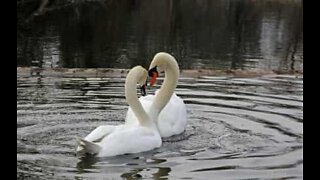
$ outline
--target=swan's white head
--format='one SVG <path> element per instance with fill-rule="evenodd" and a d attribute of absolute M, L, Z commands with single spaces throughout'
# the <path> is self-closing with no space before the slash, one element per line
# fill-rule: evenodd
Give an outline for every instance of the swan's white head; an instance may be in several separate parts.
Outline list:
<path fill-rule="evenodd" d="M 137 97 L 137 91 L 136 87 L 137 83 L 142 86 L 144 86 L 146 82 L 148 75 L 148 73 L 146 69 L 145 69 L 141 66 L 136 66 L 131 69 L 127 75 L 125 83 L 125 97 L 128 104 L 132 109 L 140 124 L 144 126 L 153 127 L 154 125 L 153 121 L 152 121 L 147 113 L 146 113 Z"/>
<path fill-rule="evenodd" d="M 149 114 L 151 114 L 151 118 L 153 119 L 157 119 L 159 114 L 165 106 L 169 101 L 172 95 L 173 94 L 178 82 L 179 73 L 179 69 L 178 64 L 174 57 L 167 53 L 161 52 L 155 55 L 149 67 L 148 75 L 151 77 L 150 84 L 152 86 L 161 72 L 164 71 L 165 77 L 161 87 L 154 100 L 152 104 L 152 107 Z"/>
<path fill-rule="evenodd" d="M 146 87 L 148 75 L 148 71 L 144 68 L 141 66 L 136 67 L 139 69 L 140 70 L 138 70 L 140 74 L 138 74 L 139 79 L 138 79 L 137 83 L 138 82 L 140 89 L 141 95 L 144 96 L 146 95 Z"/>
<path fill-rule="evenodd" d="M 146 69 L 141 66 L 136 66 L 138 67 L 134 67 L 138 69 L 138 73 L 137 77 L 138 77 L 137 81 L 140 86 L 141 86 L 145 85 L 148 77 L 148 71 Z"/>
<path fill-rule="evenodd" d="M 140 87 L 141 93 L 143 95 L 147 94 L 146 93 L 145 88 L 146 88 L 146 84 L 148 76 L 148 71 L 141 66 L 134 66 L 129 72 L 126 79 L 126 83 L 125 88 L 129 90 L 125 92 L 132 92 L 135 90 L 130 88 L 135 86 L 129 84 L 134 84 L 138 83 Z"/>
<path fill-rule="evenodd" d="M 149 67 L 149 68 L 148 74 L 150 78 L 151 76 L 150 83 L 151 86 L 155 83 L 156 79 L 159 75 L 160 72 L 161 74 L 164 70 L 165 71 L 170 68 L 178 72 L 179 72 L 179 68 L 177 62 L 173 56 L 167 53 L 163 52 L 158 52 L 154 57 Z"/>

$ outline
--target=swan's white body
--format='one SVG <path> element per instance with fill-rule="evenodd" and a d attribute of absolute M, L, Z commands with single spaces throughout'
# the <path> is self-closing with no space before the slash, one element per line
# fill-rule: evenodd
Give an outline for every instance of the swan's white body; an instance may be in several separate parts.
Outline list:
<path fill-rule="evenodd" d="M 127 76 L 125 86 L 126 99 L 133 112 L 137 118 L 138 123 L 134 124 L 127 124 L 116 126 L 112 126 L 106 125 L 100 126 L 94 130 L 88 135 L 83 139 L 78 138 L 78 144 L 77 151 L 92 154 L 94 154 L 99 157 L 104 156 L 112 156 L 124 154 L 129 153 L 135 153 L 152 150 L 153 149 L 161 146 L 162 142 L 161 137 L 155 124 L 144 110 L 142 106 L 137 97 L 136 90 L 136 84 L 138 81 L 141 85 L 146 81 L 147 75 L 147 71 L 140 66 L 137 66 L 130 70 Z"/>
<path fill-rule="evenodd" d="M 186 111 L 186 107 L 182 99 L 178 97 L 174 92 L 169 102 L 160 113 L 157 121 L 156 122 L 161 137 L 169 137 L 173 135 L 181 134 L 185 130 L 187 123 Z M 149 95 L 141 97 L 139 99 L 144 109 L 148 112 L 150 112 L 150 109 L 155 98 L 158 92 L 158 89 L 155 94 L 155 95 Z M 129 107 L 126 118 L 126 124 L 132 124 L 130 125 L 138 124 L 138 120 L 137 119 L 134 115 L 132 109 Z"/>
<path fill-rule="evenodd" d="M 166 53 L 159 53 L 155 55 L 149 69 L 153 68 L 156 66 L 160 69 L 164 70 L 165 74 L 165 79 L 160 89 L 156 91 L 155 95 L 148 95 L 144 97 L 140 97 L 139 100 L 146 111 L 156 122 L 161 137 L 169 137 L 174 135 L 181 134 L 186 128 L 187 123 L 186 106 L 181 98 L 177 96 L 174 92 L 178 81 L 179 73 L 179 68 L 175 59 L 170 55 Z M 131 108 L 129 107 L 126 118 L 125 123 L 131 125 L 138 124 L 138 119 L 134 115 Z M 161 111 L 161 107 L 163 110 Z M 165 102 L 170 101 L 167 103 Z"/>

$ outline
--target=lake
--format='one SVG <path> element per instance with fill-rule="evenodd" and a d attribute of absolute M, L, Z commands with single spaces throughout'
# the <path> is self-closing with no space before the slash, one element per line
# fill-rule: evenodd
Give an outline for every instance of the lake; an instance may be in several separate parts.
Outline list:
<path fill-rule="evenodd" d="M 17 1 L 18 18 L 17 29 L 17 179 L 214 179 L 303 179 L 303 49 L 302 0 L 187 0 L 141 1 L 137 0 L 101 1 L 67 1 L 61 0 L 51 1 L 41 10 L 39 1 Z M 147 68 L 154 54 L 160 51 L 165 51 L 175 56 L 181 69 L 181 74 L 176 92 L 184 101 L 187 107 L 188 126 L 185 132 L 179 135 L 164 139 L 161 147 L 151 151 L 105 158 L 76 155 L 76 137 L 84 137 L 99 125 L 123 125 L 128 106 L 124 96 L 124 82 L 128 69 L 136 65 L 142 65 Z M 154 87 L 147 86 L 147 93 L 151 94 L 162 85 L 163 75 Z"/>
<path fill-rule="evenodd" d="M 141 177 L 149 179 L 171 178 L 176 179 L 250 179 L 302 179 L 303 149 L 303 77 L 299 75 L 265 75 L 258 77 L 206 76 L 181 76 L 176 92 L 186 102 L 188 123 L 186 131 L 182 134 L 174 137 L 164 139 L 162 147 L 149 152 L 108 158 L 80 157 L 76 155 L 76 136 L 84 137 L 96 127 L 103 124 L 116 125 L 124 123 L 127 107 L 124 96 L 124 82 L 126 73 L 121 71 L 97 77 L 68 75 L 64 76 L 51 75 L 43 76 L 31 76 L 27 73 L 18 73 L 17 82 L 17 149 L 18 177 L 46 179 L 50 178 L 57 179 L 135 179 Z M 148 87 L 147 92 L 152 94 L 159 86 Z"/>

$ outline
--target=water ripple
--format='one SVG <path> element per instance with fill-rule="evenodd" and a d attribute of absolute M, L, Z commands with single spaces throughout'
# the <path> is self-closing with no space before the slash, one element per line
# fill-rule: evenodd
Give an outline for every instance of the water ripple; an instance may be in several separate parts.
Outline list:
<path fill-rule="evenodd" d="M 255 78 L 212 77 L 206 76 L 196 78 L 181 78 L 176 91 L 178 95 L 182 97 L 187 105 L 188 117 L 188 125 L 186 131 L 179 135 L 163 139 L 163 146 L 150 152 L 106 158 L 84 157 L 76 157 L 75 150 L 75 136 L 83 137 L 96 127 L 104 124 L 117 125 L 123 123 L 127 109 L 123 89 L 124 78 L 109 77 L 101 78 L 83 78 L 17 77 L 17 149 L 18 177 L 44 179 L 55 176 L 59 179 L 91 178 L 96 179 L 105 177 L 130 179 L 147 178 L 206 179 L 211 178 L 222 179 L 288 179 L 292 178 L 302 179 L 303 119 L 303 78 L 293 76 L 266 76 Z M 153 93 L 159 86 L 148 87 L 148 93 Z M 159 84 L 164 79 L 160 77 Z"/>

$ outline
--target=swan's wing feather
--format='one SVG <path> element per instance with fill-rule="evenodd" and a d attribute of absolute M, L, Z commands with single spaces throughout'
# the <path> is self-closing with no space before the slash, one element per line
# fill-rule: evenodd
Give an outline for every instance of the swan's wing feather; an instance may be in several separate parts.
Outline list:
<path fill-rule="evenodd" d="M 100 140 L 107 136 L 114 131 L 117 126 L 109 125 L 102 125 L 100 126 L 95 129 L 89 134 L 84 138 L 86 140 L 92 142 L 97 142 L 102 141 Z"/>
<path fill-rule="evenodd" d="M 132 126 L 126 125 L 116 130 L 111 134 L 107 137 L 102 140 L 100 144 L 103 148 L 101 152 L 99 152 L 99 156 L 110 156 L 128 153 L 134 153 L 146 151 L 156 148 L 161 146 L 161 138 L 159 134 L 155 131 L 149 128 L 138 126 Z"/>
<path fill-rule="evenodd" d="M 79 151 L 90 154 L 98 154 L 102 148 L 98 145 L 94 143 L 78 137 L 77 140 L 78 146 L 80 147 L 78 151 Z"/>
<path fill-rule="evenodd" d="M 157 125 L 159 128 L 160 133 L 162 137 L 168 137 L 182 133 L 185 130 L 187 122 L 186 111 L 186 106 L 183 100 L 174 93 L 171 98 L 167 105 L 164 108 L 159 115 L 159 119 L 158 120 Z"/>

